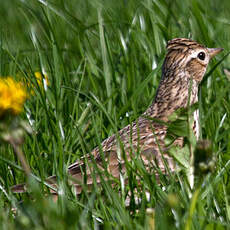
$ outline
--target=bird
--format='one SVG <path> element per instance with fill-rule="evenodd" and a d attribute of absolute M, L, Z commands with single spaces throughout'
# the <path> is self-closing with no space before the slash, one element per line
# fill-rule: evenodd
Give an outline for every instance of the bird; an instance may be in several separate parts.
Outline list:
<path fill-rule="evenodd" d="M 169 127 L 165 124 L 170 123 L 169 116 L 179 109 L 188 107 L 198 102 L 198 87 L 204 76 L 209 62 L 212 58 L 223 50 L 222 48 L 208 48 L 193 40 L 186 38 L 174 38 L 168 42 L 166 47 L 167 51 L 162 68 L 162 75 L 160 81 L 154 100 L 148 109 L 134 121 L 103 141 L 100 146 L 93 149 L 90 154 L 84 156 L 68 167 L 68 175 L 70 175 L 71 183 L 76 188 L 76 194 L 82 193 L 82 184 L 85 184 L 89 189 L 95 182 L 100 185 L 102 177 L 93 170 L 92 162 L 96 163 L 97 168 L 103 172 L 107 171 L 113 178 L 120 178 L 120 175 L 126 173 L 126 161 L 130 162 L 135 158 L 138 152 L 143 163 L 148 170 L 151 165 L 158 168 L 164 174 L 166 171 L 165 161 L 169 170 L 174 173 L 176 163 L 172 156 L 168 155 L 168 150 L 165 144 L 165 138 Z M 192 129 L 198 141 L 199 138 L 199 111 L 197 110 L 193 113 L 194 121 Z M 46 182 L 52 186 L 57 187 L 57 176 L 54 175 L 48 178 Z M 26 188 L 24 184 L 13 186 L 13 192 L 25 192 Z M 178 137 L 172 144 L 181 147 L 183 146 L 183 137 Z"/>

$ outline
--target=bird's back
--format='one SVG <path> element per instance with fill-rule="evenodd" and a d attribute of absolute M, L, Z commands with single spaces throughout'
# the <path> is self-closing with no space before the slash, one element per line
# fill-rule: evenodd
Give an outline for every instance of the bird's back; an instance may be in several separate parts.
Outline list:
<path fill-rule="evenodd" d="M 160 123 L 149 118 L 141 117 L 136 121 L 120 130 L 117 134 L 114 134 L 103 141 L 101 145 L 97 147 L 89 154 L 73 164 L 69 166 L 68 171 L 73 178 L 73 181 L 78 180 L 79 184 L 84 183 L 84 179 L 89 187 L 93 182 L 93 174 L 97 183 L 100 183 L 101 179 L 98 173 L 94 173 L 98 170 L 103 171 L 106 169 L 109 174 L 114 178 L 119 178 L 120 176 L 125 174 L 127 162 L 130 162 L 140 158 L 147 170 L 153 171 L 157 177 L 157 171 L 159 168 L 163 174 L 166 170 L 165 163 L 167 167 L 172 173 L 175 169 L 175 163 L 170 155 L 167 154 L 167 149 L 165 148 L 164 139 L 167 131 L 167 127 L 161 123 Z M 181 145 L 183 140 L 181 138 L 175 142 L 179 145 Z M 77 193 L 81 192 L 81 186 L 76 185 L 78 189 Z M 95 171 L 95 164 L 97 168 Z M 155 167 L 157 170 L 154 171 Z"/>

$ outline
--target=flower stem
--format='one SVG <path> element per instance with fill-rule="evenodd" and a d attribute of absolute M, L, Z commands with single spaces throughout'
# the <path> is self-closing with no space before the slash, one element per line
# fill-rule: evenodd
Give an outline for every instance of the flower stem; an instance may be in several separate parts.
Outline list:
<path fill-rule="evenodd" d="M 13 141 L 15 140 L 10 139 L 9 142 L 13 148 L 13 149 L 19 160 L 27 176 L 29 176 L 31 174 L 31 170 L 28 164 L 22 151 L 20 147 L 20 145 L 18 145 L 18 144 Z"/>

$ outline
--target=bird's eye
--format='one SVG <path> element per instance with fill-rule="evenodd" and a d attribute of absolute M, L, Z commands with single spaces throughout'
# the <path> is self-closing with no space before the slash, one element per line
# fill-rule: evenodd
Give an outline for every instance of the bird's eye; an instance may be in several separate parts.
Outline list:
<path fill-rule="evenodd" d="M 198 53 L 198 57 L 200 60 L 204 60 L 205 58 L 205 53 L 204 52 L 200 52 Z"/>

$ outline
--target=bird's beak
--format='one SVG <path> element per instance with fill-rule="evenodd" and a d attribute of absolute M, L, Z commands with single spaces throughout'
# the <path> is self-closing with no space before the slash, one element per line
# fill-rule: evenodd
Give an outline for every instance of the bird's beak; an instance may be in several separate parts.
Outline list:
<path fill-rule="evenodd" d="M 208 53 L 209 51 L 210 58 L 212 58 L 216 55 L 222 51 L 223 51 L 223 48 L 208 48 Z"/>

